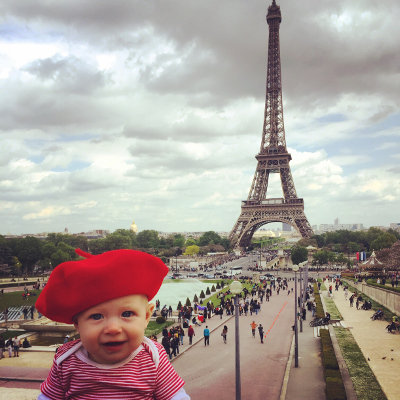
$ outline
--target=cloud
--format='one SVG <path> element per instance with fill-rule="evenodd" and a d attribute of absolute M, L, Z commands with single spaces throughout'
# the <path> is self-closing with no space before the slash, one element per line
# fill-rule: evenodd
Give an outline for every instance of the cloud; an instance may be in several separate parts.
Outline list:
<path fill-rule="evenodd" d="M 256 168 L 263 130 L 268 50 L 268 25 L 265 19 L 269 4 L 262 0 L 247 2 L 218 1 L 188 2 L 131 1 L 115 4 L 102 0 L 84 5 L 78 0 L 19 2 L 5 0 L 0 3 L 1 34 L 0 39 L 0 114 L 0 233 L 15 232 L 64 231 L 79 232 L 95 228 L 114 229 L 129 226 L 134 218 L 139 228 L 172 231 L 230 230 L 240 213 L 240 202 L 247 198 Z M 304 199 L 306 214 L 312 224 L 331 222 L 336 216 L 349 223 L 362 222 L 366 225 L 388 225 L 396 215 L 399 192 L 398 146 L 400 133 L 398 48 L 400 5 L 393 0 L 377 4 L 371 0 L 348 2 L 342 1 L 318 3 L 307 0 L 289 5 L 281 4 L 282 22 L 280 29 L 284 118 L 287 147 L 292 156 L 290 166 L 298 196 Z M 272 173 L 268 186 L 268 196 L 282 197 L 280 177 Z"/>

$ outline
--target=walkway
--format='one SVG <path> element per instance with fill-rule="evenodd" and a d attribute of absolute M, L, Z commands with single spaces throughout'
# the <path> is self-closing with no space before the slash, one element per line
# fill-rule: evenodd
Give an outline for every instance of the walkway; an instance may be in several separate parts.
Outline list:
<path fill-rule="evenodd" d="M 396 400 L 400 399 L 400 387 L 399 383 L 400 361 L 400 334 L 389 334 L 385 328 L 389 322 L 376 320 L 372 321 L 370 317 L 375 313 L 371 310 L 357 310 L 355 306 L 351 307 L 349 301 L 345 299 L 343 289 L 339 287 L 339 291 L 333 291 L 333 299 L 343 318 L 342 325 L 350 329 L 357 343 L 367 360 L 369 359 L 369 364 L 372 370 L 389 400 Z M 328 295 L 328 292 L 323 292 L 324 297 Z"/>

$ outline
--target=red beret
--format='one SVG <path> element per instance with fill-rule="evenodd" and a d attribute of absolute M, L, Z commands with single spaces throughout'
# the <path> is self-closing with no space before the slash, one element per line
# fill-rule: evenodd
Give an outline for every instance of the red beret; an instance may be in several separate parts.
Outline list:
<path fill-rule="evenodd" d="M 150 300 L 156 295 L 169 269 L 159 258 L 140 251 L 130 250 L 116 250 L 93 256 L 77 249 L 76 253 L 87 258 L 83 260 L 65 262 L 57 266 L 51 274 L 48 281 L 36 302 L 36 307 L 39 312 L 53 321 L 71 324 L 75 315 L 97 304 L 116 298 L 134 294 L 144 294 Z"/>

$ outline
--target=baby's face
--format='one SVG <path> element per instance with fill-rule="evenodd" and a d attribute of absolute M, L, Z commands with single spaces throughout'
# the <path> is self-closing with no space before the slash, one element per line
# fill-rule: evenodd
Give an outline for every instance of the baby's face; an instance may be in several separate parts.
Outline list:
<path fill-rule="evenodd" d="M 74 325 L 80 334 L 81 340 L 83 345 L 88 352 L 90 359 L 98 363 L 105 364 L 112 364 L 117 363 L 123 360 L 131 353 L 138 348 L 143 340 L 145 330 L 151 317 L 155 305 L 149 304 L 146 295 L 135 294 L 110 300 L 94 306 L 80 313 L 76 316 Z"/>

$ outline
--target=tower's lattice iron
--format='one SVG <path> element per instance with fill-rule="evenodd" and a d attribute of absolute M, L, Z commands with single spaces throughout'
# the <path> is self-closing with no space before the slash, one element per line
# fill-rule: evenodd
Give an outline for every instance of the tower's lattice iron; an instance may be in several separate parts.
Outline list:
<path fill-rule="evenodd" d="M 268 9 L 267 20 L 269 27 L 268 60 L 266 91 L 266 98 L 262 139 L 259 153 L 256 157 L 258 163 L 254 177 L 247 200 L 242 202 L 241 213 L 229 237 L 231 243 L 238 247 L 245 248 L 249 246 L 254 232 L 261 226 L 271 222 L 284 222 L 298 230 L 303 237 L 311 236 L 313 232 L 304 212 L 304 205 L 302 197 L 298 199 L 289 164 L 292 156 L 287 152 L 283 116 L 281 70 L 279 35 L 279 29 L 281 21 L 280 8 L 274 0 Z M 270 173 L 279 173 L 284 198 L 267 198 L 268 181 Z"/>

